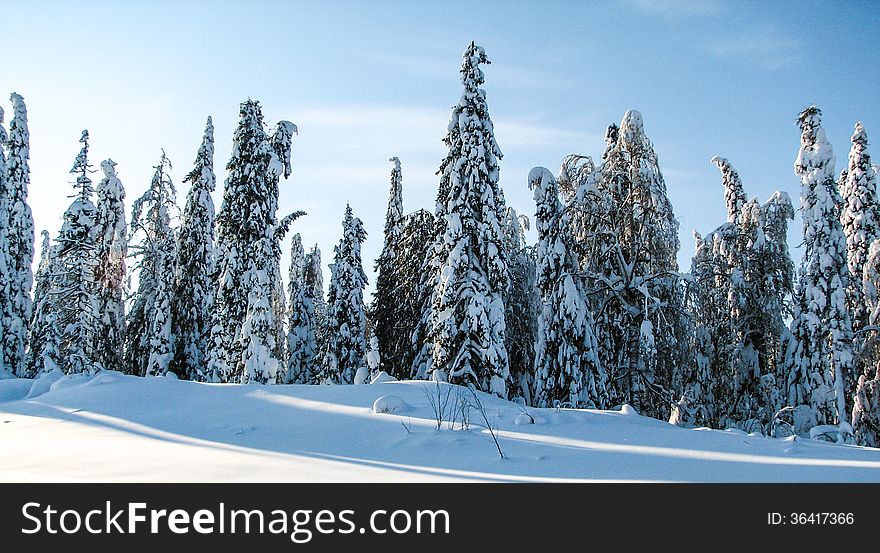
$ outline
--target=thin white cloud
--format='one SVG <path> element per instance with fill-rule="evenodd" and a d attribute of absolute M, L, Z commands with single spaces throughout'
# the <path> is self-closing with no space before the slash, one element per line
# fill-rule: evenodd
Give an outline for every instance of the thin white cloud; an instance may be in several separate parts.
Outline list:
<path fill-rule="evenodd" d="M 354 147 L 359 157 L 373 157 L 374 153 L 384 152 L 388 155 L 396 155 L 400 152 L 421 153 L 446 152 L 441 141 L 446 132 L 450 111 L 409 106 L 339 105 L 331 107 L 315 107 L 299 110 L 294 118 L 300 130 L 300 147 L 314 137 L 313 143 L 324 151 L 351 151 Z M 601 143 L 601 136 L 574 129 L 536 124 L 529 121 L 506 118 L 494 118 L 495 135 L 502 148 L 543 147 L 559 144 L 582 144 L 586 147 Z"/>
<path fill-rule="evenodd" d="M 636 10 L 647 15 L 661 16 L 673 19 L 692 17 L 717 15 L 724 10 L 725 4 L 720 0 L 627 0 L 626 3 Z"/>
<path fill-rule="evenodd" d="M 761 28 L 749 33 L 731 37 L 723 37 L 708 45 L 709 52 L 720 59 L 727 60 L 738 60 L 750 63 L 769 71 L 780 69 L 796 62 L 798 58 L 798 52 L 803 46 L 800 40 L 782 35 L 779 31 L 769 28 Z"/>
<path fill-rule="evenodd" d="M 530 147 L 545 147 L 557 145 L 583 145 L 583 149 L 593 149 L 602 144 L 602 138 L 599 134 L 564 128 L 543 126 L 521 121 L 503 119 L 494 122 L 496 138 L 502 148 L 509 147 L 513 148 Z"/>

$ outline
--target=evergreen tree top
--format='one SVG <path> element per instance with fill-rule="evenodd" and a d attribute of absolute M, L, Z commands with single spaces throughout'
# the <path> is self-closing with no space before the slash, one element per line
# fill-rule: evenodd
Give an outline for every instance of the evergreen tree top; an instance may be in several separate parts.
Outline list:
<path fill-rule="evenodd" d="M 387 236 L 395 226 L 403 217 L 402 180 L 401 162 L 398 157 L 393 157 L 388 160 L 393 165 L 390 179 L 391 185 L 389 201 L 386 216 L 386 225 L 385 232 Z"/>
<path fill-rule="evenodd" d="M 91 166 L 88 162 L 89 135 L 88 130 L 83 130 L 79 142 L 83 145 L 76 158 L 70 173 L 78 175 L 73 188 L 78 191 L 79 200 L 83 202 L 89 201 L 93 193 L 92 182 L 88 175 L 92 171 Z"/>
<path fill-rule="evenodd" d="M 724 188 L 724 195 L 728 214 L 727 218 L 728 222 L 738 222 L 741 213 L 746 200 L 746 195 L 743 188 L 742 182 L 737 172 L 726 158 L 722 158 L 718 156 L 714 156 L 709 162 L 717 166 L 722 173 L 722 184 Z"/>
<path fill-rule="evenodd" d="M 242 147 L 248 147 L 253 143 L 260 145 L 266 140 L 266 134 L 264 130 L 263 117 L 259 102 L 255 100 L 250 99 L 241 103 L 239 112 L 240 118 L 234 137 L 232 155 L 226 167 L 230 171 L 234 171 L 241 162 Z M 257 155 L 269 152 L 257 151 Z"/>
<path fill-rule="evenodd" d="M 810 106 L 798 115 L 798 125 L 801 130 L 801 147 L 794 165 L 795 171 L 805 184 L 809 182 L 823 182 L 834 179 L 834 164 L 835 160 L 832 147 L 826 138 L 824 130 L 821 126 L 821 112 L 816 106 Z"/>
<path fill-rule="evenodd" d="M 460 71 L 462 84 L 471 92 L 476 92 L 478 86 L 484 83 L 484 75 L 478 66 L 481 64 L 489 64 L 491 63 L 487 57 L 485 51 L 482 47 L 478 46 L 472 41 L 463 54 L 463 59 Z"/>
<path fill-rule="evenodd" d="M 355 239 L 351 242 L 357 245 L 357 251 L 359 255 L 359 244 L 365 241 L 367 234 L 363 227 L 362 221 L 358 218 L 353 216 L 353 211 L 349 204 L 347 204 L 343 223 L 343 227 L 346 237 L 351 237 Z"/>
<path fill-rule="evenodd" d="M 104 178 L 98 183 L 98 193 L 99 197 L 107 197 L 120 201 L 125 198 L 125 191 L 116 173 L 116 169 L 117 163 L 109 158 L 100 163 L 101 170 L 104 174 Z"/>
<path fill-rule="evenodd" d="M 10 99 L 13 105 L 13 117 L 10 123 L 10 135 L 20 148 L 25 150 L 19 154 L 25 159 L 21 161 L 26 162 L 28 155 L 29 134 L 27 122 L 27 111 L 23 97 L 16 93 L 12 93 Z M 2 111 L 0 111 L 0 123 L 2 123 Z"/>
<path fill-rule="evenodd" d="M 115 168 L 118 164 L 109 158 L 100 163 L 101 168 L 106 178 L 110 179 L 116 177 L 116 173 Z"/>
<path fill-rule="evenodd" d="M 163 148 L 159 163 L 154 167 L 155 171 L 148 190 L 132 204 L 132 234 L 136 227 L 143 228 L 149 237 L 158 238 L 171 238 L 163 235 L 170 226 L 170 214 L 168 208 L 176 205 L 176 190 L 168 172 L 173 167 Z M 143 222 L 140 218 L 146 205 L 148 211 Z"/>
<path fill-rule="evenodd" d="M 283 175 L 285 179 L 289 177 L 292 171 L 291 156 L 291 148 L 293 135 L 298 134 L 298 130 L 297 126 L 289 121 L 279 121 L 271 138 L 272 148 L 276 155 L 282 166 L 281 171 L 276 167 L 270 167 L 278 176 Z"/>
<path fill-rule="evenodd" d="M 23 119 L 25 122 L 27 118 L 26 109 L 23 97 L 17 93 L 13 92 L 10 96 L 10 100 L 13 106 L 14 118 Z"/>
<path fill-rule="evenodd" d="M 214 135 L 214 129 L 211 116 L 208 116 L 202 142 L 197 153 L 193 170 L 184 178 L 184 182 L 189 182 L 193 184 L 200 184 L 205 187 L 210 191 L 213 191 L 215 187 L 215 179 L 213 175 Z"/>
<path fill-rule="evenodd" d="M 15 92 L 10 97 L 13 104 L 13 116 L 10 122 L 8 136 L 4 136 L 9 155 L 6 168 L 6 178 L 7 184 L 10 188 L 8 194 L 11 202 L 24 202 L 28 192 L 29 178 L 30 171 L 28 166 L 29 152 L 29 136 L 26 107 L 23 98 Z"/>
<path fill-rule="evenodd" d="M 857 144 L 863 147 L 867 147 L 868 143 L 867 135 L 861 122 L 857 121 L 855 124 L 854 131 L 850 141 L 854 144 Z"/>
<path fill-rule="evenodd" d="M 49 232 L 46 230 L 42 230 L 40 234 L 41 238 L 40 266 L 41 268 L 47 265 L 49 260 L 51 245 L 51 240 Z"/>

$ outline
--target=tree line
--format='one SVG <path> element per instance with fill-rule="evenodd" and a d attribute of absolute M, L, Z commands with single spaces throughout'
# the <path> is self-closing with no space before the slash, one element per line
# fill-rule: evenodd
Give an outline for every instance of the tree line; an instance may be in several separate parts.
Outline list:
<path fill-rule="evenodd" d="M 177 201 L 169 159 L 162 152 L 148 190 L 132 203 L 128 222 L 125 191 L 110 158 L 99 163 L 103 178 L 93 187 L 87 130 L 73 166 L 75 196 L 54 239 L 44 230 L 38 268 L 32 275 L 34 228 L 26 197 L 29 183 L 27 114 L 22 96 L 12 94 L 13 117 L 6 133 L 0 109 L 0 349 L 0 373 L 32 378 L 51 371 L 78 373 L 111 370 L 142 376 L 167 375 L 196 381 L 274 384 L 361 384 L 383 371 L 399 379 L 427 379 L 467 385 L 532 406 L 609 409 L 627 402 L 640 413 L 685 426 L 733 427 L 775 436 L 814 435 L 880 446 L 880 206 L 864 128 L 857 122 L 846 167 L 838 175 L 817 107 L 809 106 L 798 116 L 801 146 L 793 169 L 800 182 L 805 255 L 796 271 L 786 242 L 795 207 L 783 191 L 762 202 L 749 195 L 731 162 L 719 156 L 711 160 L 719 169 L 728 219 L 705 237 L 695 232 L 695 251 L 689 273 L 678 269 L 679 230 L 657 157 L 637 110 L 607 128 L 601 160 L 574 153 L 563 158 L 558 175 L 536 166 L 525 180 L 534 193 L 537 244 L 525 241 L 530 222 L 507 205 L 499 181 L 502 153 L 495 139 L 484 85 L 485 50 L 471 42 L 464 54 L 460 72 L 463 90 L 449 121 L 434 211 L 404 212 L 401 161 L 391 157 L 390 191 L 374 295 L 367 306 L 361 245 L 367 237 L 362 222 L 347 205 L 325 299 L 320 249 L 305 249 L 299 234 L 292 235 L 286 288 L 281 273 L 281 243 L 303 211 L 278 215 L 279 181 L 292 173 L 291 146 L 298 127 L 286 120 L 268 130 L 258 101 L 242 102 L 220 208 L 215 214 L 214 132 L 210 116 L 192 169 L 183 180 L 190 186 L 177 228 L 172 227 Z"/>

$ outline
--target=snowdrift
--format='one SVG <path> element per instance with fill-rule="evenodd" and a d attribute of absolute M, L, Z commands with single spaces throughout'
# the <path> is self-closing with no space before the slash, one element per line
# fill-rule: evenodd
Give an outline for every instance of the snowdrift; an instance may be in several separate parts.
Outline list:
<path fill-rule="evenodd" d="M 203 384 L 167 378 L 138 378 L 105 371 L 97 376 L 67 376 L 37 381 L 0 379 L 0 481 L 334 481 L 389 482 L 418 481 L 679 481 L 720 482 L 880 482 L 880 450 L 797 439 L 780 440 L 734 432 L 681 428 L 636 414 L 632 409 L 609 411 L 527 408 L 483 394 L 477 394 L 505 456 L 501 457 L 468 389 L 423 381 L 381 382 L 360 386 L 249 386 Z M 459 407 L 467 400 L 472 408 L 465 416 Z M 438 409 L 444 413 L 438 428 Z"/>

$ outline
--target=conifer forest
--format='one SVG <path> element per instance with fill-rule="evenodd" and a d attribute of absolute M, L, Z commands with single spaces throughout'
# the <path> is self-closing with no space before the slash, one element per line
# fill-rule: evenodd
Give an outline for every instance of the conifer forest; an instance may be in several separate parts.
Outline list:
<path fill-rule="evenodd" d="M 460 97 L 451 110 L 443 141 L 446 153 L 436 166 L 434 210 L 407 211 L 406 156 L 389 150 L 386 212 L 366 212 L 352 201 L 342 214 L 337 246 L 326 252 L 302 239 L 297 227 L 308 222 L 307 210 L 280 212 L 279 198 L 296 167 L 298 126 L 286 119 L 268 126 L 258 99 L 242 100 L 233 137 L 214 135 L 214 120 L 233 119 L 234 112 L 204 114 L 204 131 L 189 160 L 157 157 L 145 194 L 131 198 L 113 160 L 92 158 L 89 131 L 68 138 L 80 151 L 71 161 L 71 201 L 57 228 L 36 231 L 29 201 L 30 176 L 27 90 L 11 94 L 0 119 L 0 378 L 37 379 L 49 375 L 121 373 L 146 379 L 164 376 L 206 384 L 307 385 L 358 385 L 385 379 L 455 384 L 520 404 L 521 408 L 628 410 L 684 428 L 734 429 L 778 439 L 794 436 L 880 448 L 880 201 L 867 128 L 855 120 L 850 143 L 830 145 L 819 105 L 792 106 L 792 159 L 783 160 L 800 184 L 799 198 L 779 191 L 764 199 L 753 196 L 735 168 L 750 160 L 713 157 L 719 179 L 709 185 L 728 215 L 711 232 L 693 233 L 693 244 L 683 243 L 660 160 L 649 135 L 652 123 L 633 108 L 605 127 L 601 158 L 572 153 L 558 160 L 558 167 L 536 166 L 526 174 L 505 174 L 505 186 L 529 187 L 535 204 L 512 209 L 502 188 L 503 144 L 497 143 L 489 106 L 493 96 L 488 52 L 473 42 L 465 47 L 460 66 Z M 366 220 L 384 220 L 381 254 L 374 260 L 362 257 Z M 231 158 L 215 160 L 215 139 L 233 143 Z M 804 232 L 800 259 L 790 252 L 792 233 Z M 694 248 L 690 266 L 679 266 L 680 252 Z M 371 296 L 367 294 L 368 267 L 376 272 Z M 216 163 L 225 163 L 226 178 L 218 183 Z"/>

